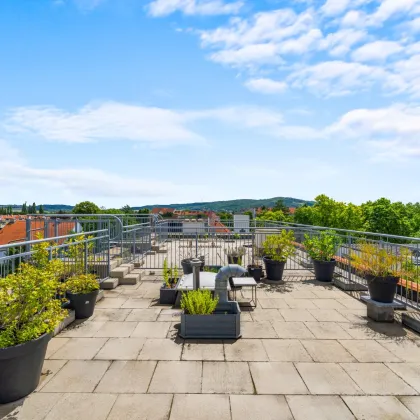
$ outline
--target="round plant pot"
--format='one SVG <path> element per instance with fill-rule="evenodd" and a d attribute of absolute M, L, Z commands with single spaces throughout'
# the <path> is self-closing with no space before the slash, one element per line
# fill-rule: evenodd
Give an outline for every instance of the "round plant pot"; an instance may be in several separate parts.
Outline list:
<path fill-rule="evenodd" d="M 266 272 L 266 276 L 268 280 L 277 281 L 281 281 L 283 276 L 283 272 L 285 267 L 286 262 L 281 262 L 273 260 L 270 257 L 264 256 L 263 259 L 265 266 Z"/>
<path fill-rule="evenodd" d="M 181 264 L 183 271 L 185 275 L 190 274 L 194 273 L 193 272 L 191 261 L 191 259 L 183 259 L 182 261 L 181 259 Z M 205 263 L 204 257 L 203 257 L 199 259 L 203 260 L 202 261 L 202 263 L 200 267 L 200 271 L 203 271 Z"/>
<path fill-rule="evenodd" d="M 35 390 L 39 383 L 48 343 L 52 337 L 48 334 L 45 334 L 36 339 L 16 346 L 0 349 L 0 404 L 6 404 L 20 399 L 28 395 Z"/>
<path fill-rule="evenodd" d="M 91 317 L 93 314 L 96 302 L 96 300 L 99 290 L 98 290 L 85 294 L 74 294 L 66 291 L 66 296 L 70 303 L 70 308 L 75 310 L 75 315 L 76 319 L 83 319 Z"/>
<path fill-rule="evenodd" d="M 315 273 L 315 276 L 317 281 L 326 282 L 331 282 L 333 279 L 334 272 L 336 264 L 336 262 L 333 258 L 331 261 L 319 261 L 313 260 L 313 265 Z"/>
<path fill-rule="evenodd" d="M 248 265 L 247 269 L 250 276 L 253 277 L 256 282 L 259 282 L 263 276 L 263 271 L 262 266 L 256 265 Z"/>
<path fill-rule="evenodd" d="M 242 259 L 243 258 L 239 256 L 227 255 L 228 262 L 229 266 L 231 264 L 237 264 L 241 265 Z"/>
<path fill-rule="evenodd" d="M 368 276 L 367 278 L 369 294 L 371 299 L 378 302 L 385 303 L 392 303 L 394 299 L 397 289 L 399 278 L 392 276 L 382 277 L 378 277 Z"/>

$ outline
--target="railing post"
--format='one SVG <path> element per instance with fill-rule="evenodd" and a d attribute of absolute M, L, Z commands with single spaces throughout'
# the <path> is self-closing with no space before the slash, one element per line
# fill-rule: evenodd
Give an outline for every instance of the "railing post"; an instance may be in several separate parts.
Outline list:
<path fill-rule="evenodd" d="M 351 284 L 351 248 L 352 242 L 350 234 L 348 234 L 347 238 L 348 256 L 347 254 L 348 268 L 348 284 Z"/>
<path fill-rule="evenodd" d="M 108 277 L 110 276 L 111 268 L 111 258 L 110 241 L 110 223 L 108 226 L 108 232 L 107 245 L 107 249 L 108 267 L 108 272 L 106 277 Z"/>
<path fill-rule="evenodd" d="M 85 274 L 87 274 L 88 262 L 88 243 L 85 235 L 84 252 L 84 268 Z"/>
<path fill-rule="evenodd" d="M 26 241 L 30 241 L 31 239 L 31 219 L 28 217 L 26 220 Z M 30 244 L 26 244 L 25 249 L 26 252 L 30 252 L 31 246 Z"/>
<path fill-rule="evenodd" d="M 196 257 L 197 259 L 198 257 L 198 233 L 196 229 L 195 247 L 196 249 L 195 253 Z"/>

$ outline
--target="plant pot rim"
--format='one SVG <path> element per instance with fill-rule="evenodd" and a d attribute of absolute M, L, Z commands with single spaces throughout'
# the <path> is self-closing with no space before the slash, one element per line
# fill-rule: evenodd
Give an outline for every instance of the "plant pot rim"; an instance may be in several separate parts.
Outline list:
<path fill-rule="evenodd" d="M 96 293 L 99 293 L 99 289 L 97 289 L 90 292 L 84 293 L 75 293 L 68 291 L 66 291 L 66 295 L 77 296 L 88 295 Z"/>
<path fill-rule="evenodd" d="M 333 258 L 329 260 L 316 260 L 312 259 L 312 261 L 320 264 L 326 264 L 335 263 L 336 261 L 337 260 Z"/>
<path fill-rule="evenodd" d="M 50 342 L 51 337 L 51 333 L 45 333 L 32 340 L 27 341 L 16 345 L 3 348 L 0 348 L 0 360 L 10 359 L 18 357 L 23 355 L 32 351 L 32 348 L 37 346 L 41 344 L 45 338 Z"/>
<path fill-rule="evenodd" d="M 263 261 L 269 261 L 267 262 L 282 264 L 287 262 L 287 259 L 286 261 L 282 261 L 274 260 L 272 257 L 268 256 L 263 256 Z"/>

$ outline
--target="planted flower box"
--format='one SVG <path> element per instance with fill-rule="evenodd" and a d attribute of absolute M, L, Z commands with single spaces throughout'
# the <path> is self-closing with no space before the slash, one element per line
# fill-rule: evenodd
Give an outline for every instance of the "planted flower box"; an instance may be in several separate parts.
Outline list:
<path fill-rule="evenodd" d="M 241 312 L 238 304 L 235 300 L 230 302 L 219 303 L 214 313 L 210 315 L 190 315 L 185 313 L 181 315 L 181 322 L 180 337 L 187 339 L 191 338 L 198 339 L 236 339 L 241 337 L 240 324 L 240 314 Z"/>
<path fill-rule="evenodd" d="M 160 304 L 166 305 L 171 305 L 175 304 L 178 290 L 174 288 L 162 287 L 161 286 L 160 293 L 160 298 L 159 300 Z"/>

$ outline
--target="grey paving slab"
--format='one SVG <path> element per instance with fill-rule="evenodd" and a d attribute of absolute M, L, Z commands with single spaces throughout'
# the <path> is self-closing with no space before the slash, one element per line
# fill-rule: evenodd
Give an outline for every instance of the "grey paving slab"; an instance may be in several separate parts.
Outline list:
<path fill-rule="evenodd" d="M 174 398 L 171 411 L 170 420 L 215 420 L 213 419 L 227 420 L 231 419 L 229 399 L 230 398 L 226 395 L 194 394 L 176 394 Z"/>
<path fill-rule="evenodd" d="M 338 396 L 325 396 L 303 395 L 293 395 L 286 397 L 288 403 L 295 420 L 354 420 L 355 418 L 342 399 Z"/>
<path fill-rule="evenodd" d="M 348 295 L 342 291 L 338 290 L 332 286 L 323 287 L 325 286 L 322 286 L 318 285 L 312 289 L 312 293 L 316 295 L 316 297 L 323 299 L 339 299 L 348 298 Z"/>
<path fill-rule="evenodd" d="M 259 339 L 243 339 L 233 342 L 225 342 L 224 346 L 225 358 L 226 361 L 267 361 L 269 360 L 266 352 L 261 340 Z"/>
<path fill-rule="evenodd" d="M 399 362 L 402 360 L 389 351 L 378 342 L 374 340 L 358 340 L 354 339 L 352 340 L 340 340 L 340 344 L 344 347 L 360 362 Z"/>
<path fill-rule="evenodd" d="M 138 357 L 139 360 L 180 360 L 183 346 L 183 340 L 179 339 L 175 341 L 167 338 L 159 339 L 147 339 Z"/>
<path fill-rule="evenodd" d="M 125 321 L 131 311 L 131 309 L 105 309 L 95 308 L 95 310 L 94 314 L 92 318 L 93 321 Z"/>
<path fill-rule="evenodd" d="M 293 339 L 300 339 L 311 338 L 315 337 L 303 322 L 273 322 L 273 327 L 277 334 L 278 338 Z"/>
<path fill-rule="evenodd" d="M 48 344 L 46 355 L 47 359 L 61 348 L 68 343 L 70 339 L 68 338 L 62 338 L 61 335 L 60 336 L 52 338 Z"/>
<path fill-rule="evenodd" d="M 406 362 L 418 362 L 420 359 L 420 344 L 418 341 L 408 340 L 380 340 L 379 343 L 402 360 Z"/>
<path fill-rule="evenodd" d="M 50 357 L 50 359 L 75 360 L 88 360 L 93 359 L 100 349 L 103 347 L 107 340 L 106 338 L 71 338 L 68 342 L 53 354 Z"/>
<path fill-rule="evenodd" d="M 337 299 L 328 299 L 318 298 L 313 300 L 313 302 L 317 308 L 322 309 L 336 309 L 340 310 L 345 308 L 345 306 L 341 304 L 339 300 Z"/>
<path fill-rule="evenodd" d="M 272 325 L 268 320 L 264 322 L 246 322 L 241 324 L 241 330 L 243 338 L 278 338 L 278 337 Z"/>
<path fill-rule="evenodd" d="M 312 290 L 308 290 L 308 288 L 301 288 L 296 290 L 294 290 L 285 294 L 286 298 L 297 299 L 315 299 L 318 297 L 317 296 Z"/>
<path fill-rule="evenodd" d="M 308 310 L 311 314 L 317 321 L 324 322 L 347 322 L 347 318 L 346 318 L 342 315 L 335 309 L 310 309 Z"/>
<path fill-rule="evenodd" d="M 107 361 L 86 361 L 70 360 L 41 390 L 41 392 L 63 392 L 67 393 L 78 392 L 92 392 L 103 376 L 111 363 Z"/>
<path fill-rule="evenodd" d="M 105 325 L 105 321 L 85 321 L 80 323 L 76 322 L 70 325 L 70 326 L 60 333 L 60 337 L 77 338 L 90 338 L 94 337 L 96 332 Z"/>
<path fill-rule="evenodd" d="M 363 394 L 363 392 L 343 369 L 340 365 L 333 363 L 296 363 L 295 365 L 311 394 L 324 395 L 358 395 Z"/>
<path fill-rule="evenodd" d="M 254 389 L 248 365 L 246 362 L 203 362 L 203 370 L 202 393 L 219 394 L 254 394 Z"/>
<path fill-rule="evenodd" d="M 116 298 L 105 298 L 100 301 L 96 304 L 96 308 L 103 309 L 116 309 L 121 308 L 123 304 L 127 301 L 127 298 L 123 297 L 120 297 Z"/>
<path fill-rule="evenodd" d="M 167 336 L 171 323 L 169 322 L 138 322 L 136 327 L 132 333 L 130 337 L 156 338 L 164 338 Z"/>
<path fill-rule="evenodd" d="M 317 307 L 311 299 L 298 299 L 290 297 L 286 297 L 288 298 L 285 298 L 285 302 L 289 308 L 296 309 L 317 309 Z"/>
<path fill-rule="evenodd" d="M 95 390 L 96 393 L 113 393 L 117 394 L 122 393 L 146 393 L 151 379 L 157 363 L 153 361 L 114 361 L 109 368 L 99 383 Z"/>
<path fill-rule="evenodd" d="M 350 339 L 351 337 L 338 323 L 330 322 L 306 322 L 305 324 L 310 331 L 316 339 Z"/>
<path fill-rule="evenodd" d="M 418 396 L 415 396 L 411 397 L 400 397 L 399 400 L 408 408 L 411 413 L 413 413 L 416 418 L 420 419 L 420 397 Z"/>
<path fill-rule="evenodd" d="M 386 363 L 386 366 L 390 369 L 401 378 L 418 392 L 420 393 L 420 363 Z"/>
<path fill-rule="evenodd" d="M 107 420 L 167 420 L 169 417 L 173 396 L 170 394 L 153 395 L 149 394 L 123 394 L 118 396 L 116 401 L 112 408 Z"/>
<path fill-rule="evenodd" d="M 182 355 L 182 360 L 213 361 L 224 361 L 224 346 L 222 341 L 217 342 L 213 342 L 208 340 L 198 340 L 194 341 L 188 340 L 184 343 Z"/>
<path fill-rule="evenodd" d="M 303 322 L 306 321 L 316 321 L 316 320 L 307 309 L 294 309 L 288 308 L 290 309 L 279 309 L 280 314 L 281 314 L 285 321 Z"/>
<path fill-rule="evenodd" d="M 94 359 L 101 360 L 136 360 L 144 344 L 145 340 L 144 338 L 110 338 L 95 356 Z"/>
<path fill-rule="evenodd" d="M 312 361 L 312 359 L 299 340 L 293 339 L 263 339 L 262 342 L 267 354 L 270 361 L 287 362 L 308 362 Z"/>
<path fill-rule="evenodd" d="M 272 309 L 289 308 L 289 306 L 284 299 L 264 298 L 262 298 L 258 297 L 259 306 L 264 309 Z"/>
<path fill-rule="evenodd" d="M 343 399 L 358 420 L 366 420 L 364 419 L 373 420 L 415 420 L 417 417 L 412 414 L 397 398 L 389 396 L 344 396 Z"/>
<path fill-rule="evenodd" d="M 159 361 L 152 379 L 148 393 L 201 393 L 202 362 L 196 361 Z"/>
<path fill-rule="evenodd" d="M 90 420 L 105 420 L 107 417 L 116 399 L 116 395 L 99 395 L 88 393 L 74 393 L 72 394 L 65 394 L 52 409 L 46 417 L 45 420 L 66 420 L 83 419 L 87 418 Z"/>
<path fill-rule="evenodd" d="M 66 360 L 45 360 L 43 365 L 39 384 L 37 388 L 37 390 L 39 390 L 43 388 L 61 369 L 67 362 Z"/>
<path fill-rule="evenodd" d="M 278 309 L 259 309 L 261 310 L 256 310 L 252 312 L 252 317 L 253 321 L 259 322 L 260 321 L 284 321 L 284 320 L 280 313 Z"/>
<path fill-rule="evenodd" d="M 129 337 L 133 332 L 137 326 L 138 322 L 130 322 L 126 321 L 120 322 L 108 321 L 95 333 L 95 337 L 118 338 Z"/>
<path fill-rule="evenodd" d="M 293 363 L 283 362 L 253 362 L 249 364 L 251 373 L 255 386 L 257 394 L 307 394 L 308 390 L 301 378 Z"/>
<path fill-rule="evenodd" d="M 371 395 L 414 395 L 418 393 L 398 376 L 382 363 L 341 363 L 341 366 L 365 393 Z"/>
<path fill-rule="evenodd" d="M 357 309 L 364 310 L 366 313 L 366 304 L 359 300 L 354 298 L 350 298 L 342 299 L 340 298 L 339 300 L 340 304 L 349 309 Z"/>
<path fill-rule="evenodd" d="M 152 302 L 152 300 L 150 299 L 136 298 L 128 298 L 122 306 L 122 308 L 129 309 L 140 309 L 149 308 Z"/>
<path fill-rule="evenodd" d="M 283 396 L 271 395 L 231 395 L 230 398 L 232 420 L 282 420 L 293 420 L 293 417 L 288 406 L 288 405 Z"/>
<path fill-rule="evenodd" d="M 334 340 L 324 340 L 318 339 L 316 340 L 301 340 L 302 344 L 315 362 L 331 363 L 344 362 L 355 362 L 356 360 L 338 341 Z"/>
<path fill-rule="evenodd" d="M 127 321 L 156 321 L 162 309 L 158 308 L 147 308 L 145 309 L 133 309 L 127 318 Z"/>
<path fill-rule="evenodd" d="M 351 322 L 357 324 L 368 322 L 367 313 L 367 312 L 366 308 L 362 309 L 347 309 L 338 311 L 347 319 L 347 322 Z"/>

